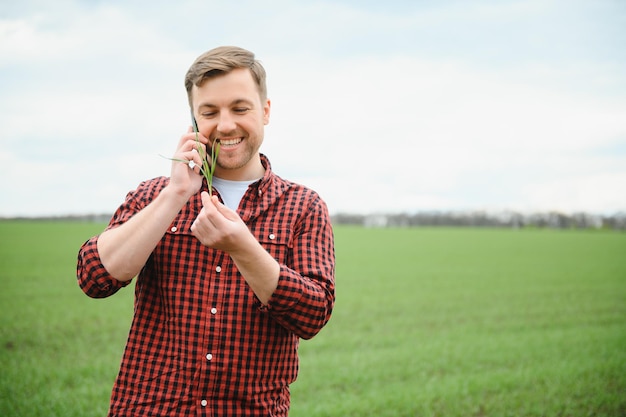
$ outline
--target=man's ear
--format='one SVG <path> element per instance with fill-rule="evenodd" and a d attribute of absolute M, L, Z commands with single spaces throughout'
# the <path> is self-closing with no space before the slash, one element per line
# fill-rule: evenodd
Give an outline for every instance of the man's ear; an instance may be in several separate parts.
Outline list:
<path fill-rule="evenodd" d="M 269 123 L 270 117 L 270 113 L 271 103 L 269 99 L 266 99 L 265 105 L 263 106 L 263 110 L 264 114 L 263 115 L 263 119 L 264 125 L 270 124 Z"/>

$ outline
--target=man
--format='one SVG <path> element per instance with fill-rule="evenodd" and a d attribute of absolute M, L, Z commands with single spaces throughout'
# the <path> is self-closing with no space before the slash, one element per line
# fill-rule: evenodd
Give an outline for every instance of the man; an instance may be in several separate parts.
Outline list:
<path fill-rule="evenodd" d="M 79 251 L 77 272 L 79 285 L 87 295 L 98 298 L 112 295 L 136 276 L 135 311 L 120 370 L 112 392 L 109 416 L 287 416 L 290 404 L 289 385 L 296 379 L 298 368 L 297 348 L 299 340 L 314 337 L 329 320 L 334 303 L 334 251 L 333 234 L 326 205 L 314 191 L 280 178 L 273 172 L 267 158 L 259 153 L 270 114 L 270 101 L 266 94 L 265 71 L 251 52 L 235 47 L 220 47 L 202 54 L 191 66 L 184 81 L 199 134 L 191 128 L 180 139 L 172 162 L 170 178 L 160 177 L 141 183 L 117 210 L 105 231 L 87 241 Z M 212 191 L 200 171 L 202 153 L 211 151 L 214 141 L 220 142 Z"/>

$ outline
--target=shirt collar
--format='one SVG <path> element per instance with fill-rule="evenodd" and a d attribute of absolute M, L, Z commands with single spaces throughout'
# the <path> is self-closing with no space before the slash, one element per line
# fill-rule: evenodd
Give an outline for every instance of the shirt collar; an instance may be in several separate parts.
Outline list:
<path fill-rule="evenodd" d="M 273 175 L 274 175 L 271 166 L 269 159 L 264 154 L 260 154 L 261 162 L 265 170 L 263 177 L 256 183 L 257 188 L 259 195 L 265 192 L 268 188 L 271 182 Z"/>

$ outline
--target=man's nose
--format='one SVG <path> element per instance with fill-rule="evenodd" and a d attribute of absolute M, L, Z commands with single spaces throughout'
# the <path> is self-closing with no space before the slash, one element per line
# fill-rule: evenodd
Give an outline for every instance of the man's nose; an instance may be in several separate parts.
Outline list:
<path fill-rule="evenodd" d="M 226 133 L 230 132 L 236 129 L 236 125 L 233 116 L 228 112 L 220 112 L 217 128 L 218 132 Z"/>

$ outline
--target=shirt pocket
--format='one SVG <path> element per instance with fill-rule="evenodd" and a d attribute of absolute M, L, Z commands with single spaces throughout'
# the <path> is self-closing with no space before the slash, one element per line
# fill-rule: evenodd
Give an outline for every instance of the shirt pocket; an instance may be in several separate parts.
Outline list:
<path fill-rule="evenodd" d="M 292 245 L 292 232 L 290 228 L 259 225 L 255 225 L 251 230 L 257 240 L 266 250 L 273 257 L 280 263 L 285 263 L 289 255 Z"/>
<path fill-rule="evenodd" d="M 163 237 L 159 243 L 155 248 L 153 254 L 153 259 L 156 263 L 156 268 L 160 270 L 154 274 L 161 276 L 165 275 L 167 276 L 178 275 L 187 268 L 183 263 L 181 255 L 190 255 L 195 253 L 195 246 L 200 244 L 191 232 L 192 219 L 175 219 L 168 227 Z M 187 259 L 188 263 L 197 262 L 197 259 Z M 169 284 L 173 284 L 170 280 Z"/>

